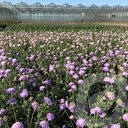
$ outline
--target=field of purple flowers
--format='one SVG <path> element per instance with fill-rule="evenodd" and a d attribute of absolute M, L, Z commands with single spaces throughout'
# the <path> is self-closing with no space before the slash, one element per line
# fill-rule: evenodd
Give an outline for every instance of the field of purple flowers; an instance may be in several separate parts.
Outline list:
<path fill-rule="evenodd" d="M 37 31 L 25 31 L 21 29 L 18 31 L 10 30 L 0 31 L 0 127 L 3 128 L 124 128 L 128 127 L 128 109 L 127 102 L 128 80 L 128 31 L 126 27 L 120 28 L 112 27 L 109 29 L 106 28 L 98 31 L 91 29 L 76 29 L 74 28 L 70 31 L 61 30 Z M 89 99 L 93 94 L 102 92 L 103 91 L 105 92 L 95 97 L 96 102 L 91 104 Z M 114 111 L 122 113 L 116 115 L 116 123 L 109 119 Z M 82 114 L 76 113 L 80 109 L 82 110 Z M 96 82 L 91 85 L 92 81 L 97 78 Z M 79 107 L 83 102 L 85 106 Z M 108 119 L 108 124 L 103 120 Z M 90 82 L 86 82 L 90 76 Z M 121 93 L 125 97 L 121 98 Z M 84 89 L 88 86 L 88 90 Z M 117 92 L 121 92 L 120 96 Z M 84 88 L 80 90 L 83 86 Z"/>

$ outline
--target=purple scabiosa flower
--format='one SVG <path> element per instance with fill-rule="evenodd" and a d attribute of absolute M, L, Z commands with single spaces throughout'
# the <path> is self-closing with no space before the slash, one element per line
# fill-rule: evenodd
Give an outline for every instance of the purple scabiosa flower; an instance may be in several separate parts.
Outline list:
<path fill-rule="evenodd" d="M 68 110 L 69 108 L 70 112 L 74 113 L 76 109 L 76 106 L 74 102 L 70 102 L 72 103 L 69 103 Z"/>
<path fill-rule="evenodd" d="M 18 70 L 22 73 L 25 72 L 25 68 L 21 68 Z"/>
<path fill-rule="evenodd" d="M 32 83 L 32 87 L 36 87 L 37 83 Z"/>
<path fill-rule="evenodd" d="M 111 84 L 114 84 L 115 83 L 114 79 L 109 77 L 105 77 L 103 81 L 107 82 Z"/>
<path fill-rule="evenodd" d="M 74 82 L 69 82 L 68 86 L 70 86 L 70 87 L 76 84 L 72 83 Z"/>
<path fill-rule="evenodd" d="M 43 86 L 40 86 L 39 90 L 41 91 L 45 91 L 43 90 L 47 87 Z"/>
<path fill-rule="evenodd" d="M 118 105 L 124 108 L 126 107 L 126 103 L 124 102 L 120 99 L 119 98 L 116 102 Z"/>
<path fill-rule="evenodd" d="M 40 70 L 43 71 L 46 69 L 42 67 Z"/>
<path fill-rule="evenodd" d="M 31 107 L 35 110 L 39 110 L 40 108 L 40 106 L 38 102 L 35 101 L 31 103 Z"/>
<path fill-rule="evenodd" d="M 67 128 L 67 126 L 65 125 L 63 125 L 62 128 Z"/>
<path fill-rule="evenodd" d="M 75 91 L 77 90 L 77 86 L 76 85 L 72 85 L 71 88 L 74 92 Z"/>
<path fill-rule="evenodd" d="M 50 128 L 50 127 L 47 121 L 44 120 L 40 122 L 39 125 L 40 126 L 43 128 Z"/>
<path fill-rule="evenodd" d="M 98 115 L 102 118 L 103 118 L 107 115 L 104 111 L 103 113 L 101 113 Z"/>
<path fill-rule="evenodd" d="M 53 119 L 55 118 L 54 114 L 50 113 L 47 113 L 46 117 L 48 120 L 49 121 L 55 120 Z"/>
<path fill-rule="evenodd" d="M 67 108 L 65 104 L 61 104 L 60 106 L 60 110 L 65 110 Z"/>
<path fill-rule="evenodd" d="M 122 64 L 123 67 L 128 67 L 128 63 L 125 62 L 123 63 Z"/>
<path fill-rule="evenodd" d="M 73 71 L 69 71 L 70 76 L 71 75 L 74 75 L 75 72 Z"/>
<path fill-rule="evenodd" d="M 35 60 L 35 55 L 31 55 L 29 59 L 31 61 Z"/>
<path fill-rule="evenodd" d="M 23 98 L 30 96 L 29 95 L 29 91 L 27 89 L 23 89 L 21 93 L 20 92 L 20 97 Z"/>
<path fill-rule="evenodd" d="M 109 128 L 121 128 L 120 124 L 114 124 Z"/>
<path fill-rule="evenodd" d="M 79 70 L 79 67 L 76 67 L 75 70 Z"/>
<path fill-rule="evenodd" d="M 84 80 L 80 79 L 79 81 L 78 79 L 78 84 L 82 85 L 83 83 L 84 85 Z"/>
<path fill-rule="evenodd" d="M 104 112 L 103 111 L 100 107 L 97 107 L 93 108 L 90 110 L 91 114 L 96 114 L 96 113 L 100 114 Z"/>
<path fill-rule="evenodd" d="M 110 67 L 110 64 L 109 63 L 105 63 L 104 66 L 106 67 Z"/>
<path fill-rule="evenodd" d="M 63 99 L 62 97 L 60 100 L 60 103 L 64 103 L 65 101 L 64 97 Z"/>
<path fill-rule="evenodd" d="M 70 60 L 70 57 L 66 57 L 65 60 Z"/>
<path fill-rule="evenodd" d="M 7 103 L 8 104 L 14 104 L 18 101 L 17 100 L 16 98 L 12 98 L 8 100 Z"/>
<path fill-rule="evenodd" d="M 4 122 L 2 118 L 0 118 L 0 126 L 1 128 L 4 124 Z"/>
<path fill-rule="evenodd" d="M 128 72 L 124 71 L 122 75 L 124 76 L 128 76 Z"/>
<path fill-rule="evenodd" d="M 49 72 L 51 72 L 55 70 L 55 69 L 54 65 L 50 65 L 49 68 Z"/>
<path fill-rule="evenodd" d="M 15 58 L 11 60 L 13 65 L 17 63 L 17 58 L 16 60 Z"/>
<path fill-rule="evenodd" d="M 78 79 L 79 77 L 79 75 L 78 74 L 74 74 L 73 77 L 74 79 Z"/>
<path fill-rule="evenodd" d="M 128 113 L 127 113 L 125 114 L 124 114 L 122 118 L 123 118 L 123 120 L 128 122 Z"/>
<path fill-rule="evenodd" d="M 69 89 L 68 92 L 71 92 L 69 93 L 73 92 L 73 89 Z"/>
<path fill-rule="evenodd" d="M 19 79 L 17 80 L 22 81 L 26 80 L 26 75 L 21 75 Z"/>
<path fill-rule="evenodd" d="M 13 128 L 24 128 L 24 125 L 20 122 L 16 122 L 10 127 Z"/>
<path fill-rule="evenodd" d="M 108 98 L 108 99 L 113 100 L 115 97 L 115 93 L 113 92 L 106 92 L 106 94 Z"/>
<path fill-rule="evenodd" d="M 3 74 L 5 71 L 6 70 L 0 69 L 0 74 Z"/>
<path fill-rule="evenodd" d="M 7 69 L 3 72 L 8 75 L 11 71 L 11 69 Z"/>
<path fill-rule="evenodd" d="M 80 70 L 79 73 L 80 77 L 81 76 L 85 74 L 85 71 L 84 70 Z"/>
<path fill-rule="evenodd" d="M 65 102 L 65 106 L 68 107 L 69 105 L 69 103 L 67 99 Z"/>
<path fill-rule="evenodd" d="M 128 91 L 128 86 L 127 87 L 126 85 L 125 90 Z"/>
<path fill-rule="evenodd" d="M 71 64 L 70 66 L 69 64 L 69 69 L 72 70 L 76 69 L 75 68 L 75 66 Z"/>
<path fill-rule="evenodd" d="M 9 93 L 13 94 L 16 93 L 16 89 L 14 88 L 9 88 L 5 91 L 8 93 Z"/>
<path fill-rule="evenodd" d="M 109 68 L 107 67 L 103 67 L 102 70 L 106 72 L 110 71 L 109 70 Z"/>
<path fill-rule="evenodd" d="M 93 64 L 89 63 L 88 65 L 89 67 L 93 67 Z"/>
<path fill-rule="evenodd" d="M 7 62 L 6 61 L 2 61 L 1 64 L 1 66 L 5 67 Z"/>
<path fill-rule="evenodd" d="M 7 112 L 6 111 L 5 109 L 1 109 L 0 111 L 0 115 L 2 115 Z"/>
<path fill-rule="evenodd" d="M 76 122 L 76 126 L 83 128 L 86 124 L 86 120 L 83 118 L 79 118 Z"/>
<path fill-rule="evenodd" d="M 43 83 L 43 84 L 50 85 L 52 84 L 52 80 L 45 80 Z"/>
<path fill-rule="evenodd" d="M 70 115 L 69 118 L 69 119 L 73 120 L 74 119 L 74 115 Z"/>
<path fill-rule="evenodd" d="M 52 104 L 52 100 L 50 98 L 46 97 L 44 99 L 45 103 L 49 105 L 50 107 Z"/>
<path fill-rule="evenodd" d="M 127 55 L 128 55 L 128 51 L 125 51 L 124 54 Z"/>

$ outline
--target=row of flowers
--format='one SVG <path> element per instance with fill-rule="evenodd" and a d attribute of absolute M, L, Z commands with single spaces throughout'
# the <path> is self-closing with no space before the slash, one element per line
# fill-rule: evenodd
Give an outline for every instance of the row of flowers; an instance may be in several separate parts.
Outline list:
<path fill-rule="evenodd" d="M 127 99 L 121 99 L 116 92 L 124 90 L 126 94 L 128 90 L 128 49 L 128 32 L 126 29 L 124 35 L 124 30 L 117 29 L 110 31 L 101 31 L 97 32 L 93 31 L 85 30 L 66 32 L 50 31 L 40 32 L 42 31 L 27 32 L 19 30 L 19 32 L 11 31 L 0 32 L 0 77 L 1 81 L 0 90 L 0 127 L 23 128 L 36 128 L 40 127 L 45 128 L 57 128 L 84 127 L 91 128 L 95 127 L 112 128 L 116 128 L 127 127 L 128 117 Z M 108 125 L 103 122 L 98 123 L 94 121 L 94 118 L 103 120 L 112 112 L 118 110 L 117 106 L 121 107 L 123 113 L 118 118 L 117 122 L 110 121 Z M 87 96 L 91 97 L 93 94 L 105 90 L 103 94 L 100 96 L 95 97 L 97 102 L 90 105 Z M 91 83 L 97 76 L 97 74 L 104 74 L 99 83 L 91 85 Z M 82 114 L 78 115 L 79 105 L 83 103 L 84 101 L 86 105 L 82 107 Z M 123 87 L 118 88 L 119 81 L 123 80 Z M 90 82 L 90 87 L 86 92 L 85 88 Z M 88 83 L 86 82 L 90 75 L 92 80 Z M 78 98 L 83 93 L 84 97 Z M 117 74 L 120 78 L 117 80 L 116 76 Z M 108 112 L 108 104 L 110 108 Z"/>

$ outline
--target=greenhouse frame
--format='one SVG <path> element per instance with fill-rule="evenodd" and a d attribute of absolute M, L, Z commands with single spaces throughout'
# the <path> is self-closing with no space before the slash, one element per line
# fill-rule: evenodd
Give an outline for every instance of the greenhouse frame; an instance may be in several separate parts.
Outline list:
<path fill-rule="evenodd" d="M 128 20 L 128 6 L 114 5 L 116 6 L 110 6 L 106 4 L 107 5 L 98 6 L 94 4 L 87 6 L 80 4 L 73 6 L 67 3 L 66 3 L 62 5 L 57 5 L 53 3 L 47 4 L 48 5 L 43 5 L 37 2 L 32 4 L 33 5 L 27 5 L 26 3 L 22 2 L 20 2 L 16 4 L 15 5 L 10 2 L 2 1 L 4 2 L 0 2 L 0 21 L 9 21 L 14 20 L 12 21 L 31 22 L 127 22 Z"/>

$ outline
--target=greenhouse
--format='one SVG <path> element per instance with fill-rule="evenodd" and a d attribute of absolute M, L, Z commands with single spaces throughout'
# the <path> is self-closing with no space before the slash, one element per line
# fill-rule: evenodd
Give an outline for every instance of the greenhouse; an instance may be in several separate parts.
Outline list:
<path fill-rule="evenodd" d="M 94 4 L 90 5 L 84 5 L 80 3 L 74 6 L 67 3 L 65 3 L 62 5 L 57 5 L 54 3 L 50 3 L 46 5 L 42 4 L 37 2 L 30 5 L 25 4 L 27 3 L 22 2 L 14 4 L 13 4 L 10 2 L 2 1 L 4 2 L 0 2 L 0 20 L 12 20 L 24 22 L 82 22 L 80 21 L 85 22 L 127 22 L 128 20 L 128 5 L 124 6 L 119 5 L 111 6 L 107 5 L 98 6 Z"/>

